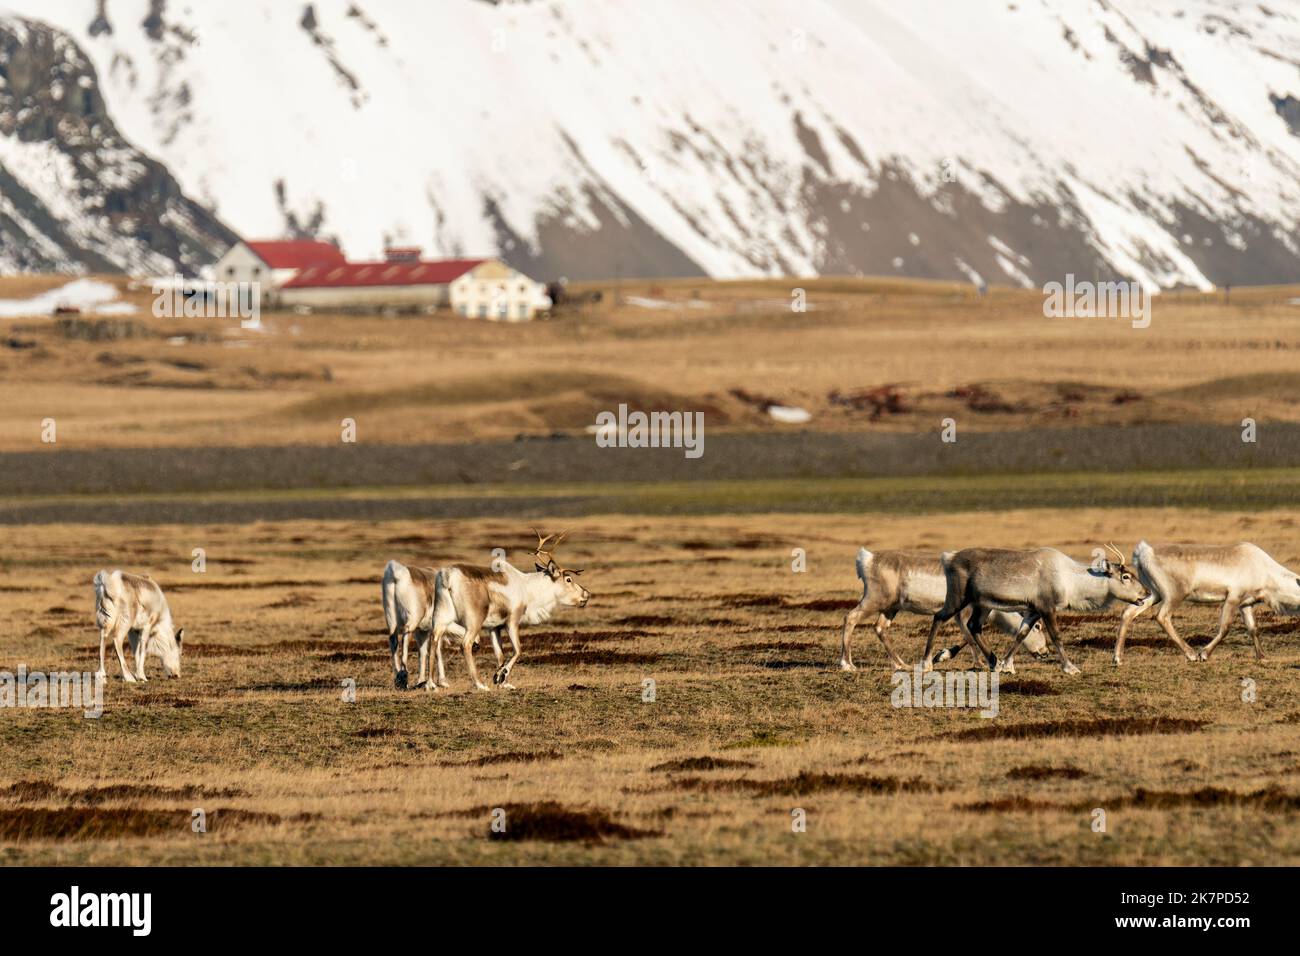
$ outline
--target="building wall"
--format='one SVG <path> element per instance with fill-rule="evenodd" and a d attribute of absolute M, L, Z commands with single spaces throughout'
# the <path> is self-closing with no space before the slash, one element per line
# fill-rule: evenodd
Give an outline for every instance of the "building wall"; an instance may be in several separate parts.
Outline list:
<path fill-rule="evenodd" d="M 549 306 L 543 285 L 497 261 L 491 260 L 481 264 L 451 283 L 449 296 L 452 309 L 461 316 L 502 321 L 527 321 Z"/>
<path fill-rule="evenodd" d="M 244 242 L 238 242 L 215 263 L 213 269 L 213 278 L 218 281 L 227 282 L 259 282 L 263 284 L 262 295 L 272 292 L 277 282 L 270 269 Z"/>
<path fill-rule="evenodd" d="M 428 285 L 303 288 L 283 288 L 278 294 L 278 304 L 287 307 L 304 306 L 322 310 L 333 308 L 425 308 L 443 306 L 448 303 L 448 288 L 446 284 L 430 284 Z"/>

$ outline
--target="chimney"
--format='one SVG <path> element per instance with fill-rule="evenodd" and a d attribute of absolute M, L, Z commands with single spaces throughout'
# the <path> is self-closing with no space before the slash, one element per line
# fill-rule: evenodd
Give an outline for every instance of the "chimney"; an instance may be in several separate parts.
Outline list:
<path fill-rule="evenodd" d="M 422 250 L 418 247 L 389 247 L 384 249 L 385 260 L 388 262 L 419 262 Z"/>

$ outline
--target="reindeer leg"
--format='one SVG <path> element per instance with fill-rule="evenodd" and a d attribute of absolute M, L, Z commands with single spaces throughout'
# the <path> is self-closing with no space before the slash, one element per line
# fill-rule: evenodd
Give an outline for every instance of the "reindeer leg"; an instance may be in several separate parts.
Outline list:
<path fill-rule="evenodd" d="M 1227 634 L 1231 628 L 1232 620 L 1236 615 L 1240 605 L 1240 600 L 1229 596 L 1222 606 L 1219 628 L 1216 636 L 1199 652 L 1199 661 L 1208 661 L 1214 650 Z"/>
<path fill-rule="evenodd" d="M 476 690 L 486 691 L 490 689 L 487 685 L 483 684 L 479 677 L 475 663 L 473 649 L 478 637 L 482 625 L 480 620 L 467 618 L 464 624 L 465 633 L 462 639 L 462 649 L 465 657 L 468 674 L 472 685 Z"/>
<path fill-rule="evenodd" d="M 1197 661 L 1201 659 L 1199 654 L 1180 637 L 1174 627 L 1172 620 L 1172 612 L 1181 601 L 1181 597 L 1176 599 L 1169 595 L 1165 595 L 1156 613 L 1156 620 L 1168 636 L 1183 652 L 1189 661 Z"/>
<path fill-rule="evenodd" d="M 938 652 L 934 659 L 935 664 L 955 658 L 966 645 L 963 639 L 963 642 L 946 648 Z M 969 645 L 971 646 L 972 657 L 978 661 L 978 653 L 973 645 Z M 978 609 L 972 611 L 972 616 L 976 613 L 978 613 Z"/>
<path fill-rule="evenodd" d="M 932 652 L 935 640 L 939 627 L 954 616 L 959 616 L 961 607 L 951 610 L 946 606 L 933 616 L 931 626 L 921 660 L 919 664 L 923 673 L 927 673 L 933 670 Z"/>
<path fill-rule="evenodd" d="M 100 661 L 100 665 L 97 674 L 101 679 L 106 679 L 105 657 L 106 651 L 106 644 L 109 631 L 109 627 L 105 626 L 101 628 Z"/>
<path fill-rule="evenodd" d="M 416 688 L 426 686 L 430 677 L 430 643 L 431 629 L 416 630 L 418 662 L 418 676 Z"/>
<path fill-rule="evenodd" d="M 847 612 L 842 630 L 842 646 L 840 666 L 841 670 L 848 671 L 857 670 L 852 660 L 851 645 L 851 637 L 854 629 L 867 611 L 869 603 L 865 595 L 858 604 Z"/>
<path fill-rule="evenodd" d="M 145 673 L 145 665 L 151 628 L 151 622 L 147 622 L 144 627 L 139 630 L 138 637 L 131 638 L 131 644 L 135 666 L 135 676 L 139 682 L 148 682 Z"/>
<path fill-rule="evenodd" d="M 510 674 L 521 653 L 518 622 L 513 616 L 507 623 L 507 629 L 512 647 L 512 655 L 509 661 L 498 669 L 494 677 L 494 682 L 506 689 L 515 689 L 509 681 Z M 494 630 L 493 642 L 494 646 L 498 646 Z"/>
<path fill-rule="evenodd" d="M 1265 656 L 1256 623 L 1252 606 L 1244 604 L 1239 609 L 1240 615 L 1254 646 L 1255 660 L 1260 663 L 1268 660 Z"/>
<path fill-rule="evenodd" d="M 971 643 L 978 649 L 985 667 L 992 670 L 998 662 L 996 656 L 992 654 L 984 644 L 978 632 L 978 621 L 976 630 L 972 630 L 959 613 L 956 615 L 959 626 L 967 642 Z"/>
<path fill-rule="evenodd" d="M 133 683 L 136 679 L 133 673 L 127 668 L 124 651 L 124 643 L 127 639 L 129 634 L 129 625 L 124 620 L 117 623 L 113 636 L 114 646 L 124 681 Z"/>
<path fill-rule="evenodd" d="M 883 612 L 878 616 L 875 626 L 875 631 L 890 658 L 895 670 L 907 670 L 907 664 L 895 650 L 888 640 L 886 633 L 891 626 L 898 612 L 896 609 L 891 612 Z"/>
<path fill-rule="evenodd" d="M 447 632 L 449 625 L 447 622 L 439 622 L 435 621 L 432 630 L 429 640 L 434 644 L 435 652 L 439 659 L 438 666 L 441 672 L 441 646 Z M 434 680 L 426 680 L 424 685 L 426 692 L 431 694 L 435 692 L 436 688 Z"/>
<path fill-rule="evenodd" d="M 398 653 L 398 648 L 399 638 L 398 631 L 395 629 L 389 636 L 390 650 L 394 672 L 394 683 L 396 688 L 401 689 L 405 689 L 407 685 L 407 674 L 405 668 L 401 664 Z"/>
<path fill-rule="evenodd" d="M 504 657 L 500 642 L 500 627 L 492 628 L 490 632 L 491 643 L 495 658 L 498 666 L 498 670 L 502 669 Z"/>
<path fill-rule="evenodd" d="M 1060 641 L 1055 618 L 1055 612 L 1042 615 L 1042 617 L 1049 639 L 1060 658 L 1063 671 L 1067 674 L 1080 674 L 1080 669 L 1069 660 Z"/>
<path fill-rule="evenodd" d="M 1032 610 L 1023 616 L 1021 626 L 1014 637 L 1011 649 L 1004 659 L 998 663 L 995 670 L 1014 674 L 1014 656 L 1028 638 L 1039 618 Z"/>
<path fill-rule="evenodd" d="M 434 647 L 434 653 L 436 665 L 436 686 L 441 687 L 448 687 L 449 683 L 446 678 L 445 672 L 443 652 L 443 640 L 439 638 L 437 639 L 431 639 Z"/>
<path fill-rule="evenodd" d="M 1139 604 L 1131 605 L 1125 609 L 1122 615 L 1114 651 L 1114 663 L 1117 667 L 1122 665 L 1123 651 L 1129 628 L 1136 619 L 1147 610 L 1160 605 L 1161 601 L 1153 594 Z"/>

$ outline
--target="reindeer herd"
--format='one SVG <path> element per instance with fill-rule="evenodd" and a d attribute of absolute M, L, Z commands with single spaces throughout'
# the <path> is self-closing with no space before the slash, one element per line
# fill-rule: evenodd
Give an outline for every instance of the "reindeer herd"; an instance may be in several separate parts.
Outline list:
<path fill-rule="evenodd" d="M 1239 615 L 1253 642 L 1256 659 L 1265 660 L 1253 611 L 1259 605 L 1284 614 L 1300 614 L 1300 578 L 1255 545 L 1152 545 L 1140 540 L 1128 565 L 1115 545 L 1088 565 L 1052 548 L 1024 550 L 973 548 L 937 555 L 916 550 L 858 551 L 855 565 L 864 593 L 843 623 L 840 667 L 855 671 L 851 649 L 852 632 L 864 617 L 870 620 L 895 669 L 907 668 L 886 635 L 899 612 L 931 616 L 931 625 L 919 667 L 925 672 L 969 646 L 982 666 L 1014 674 L 1014 657 L 1023 645 L 1042 655 L 1049 641 L 1067 675 L 1079 673 L 1062 646 L 1058 617 L 1061 612 L 1094 612 L 1123 607 L 1113 659 L 1120 666 L 1127 634 L 1138 616 L 1154 608 L 1157 623 L 1190 661 L 1207 661 Z M 567 532 L 544 536 L 535 530 L 534 571 L 523 572 L 499 556 L 487 567 L 457 563 L 441 568 L 407 566 L 389 560 L 382 577 L 381 594 L 396 688 L 407 689 L 410 641 L 416 639 L 419 657 L 417 688 L 448 687 L 442 651 L 454 640 L 460 643 L 472 687 L 484 691 L 491 689 L 480 680 L 473 653 L 486 632 L 498 664 L 492 682 L 506 689 L 521 653 L 520 627 L 546 622 L 560 607 L 586 607 L 592 594 L 576 580 L 583 570 L 560 567 L 553 554 Z M 175 629 L 165 594 L 152 579 L 116 570 L 94 575 L 95 614 L 100 633 L 100 676 L 104 678 L 107 640 L 112 638 L 124 681 L 145 681 L 145 657 L 157 656 L 167 676 L 180 677 L 183 629 Z M 1199 651 L 1184 642 L 1173 625 L 1172 612 L 1188 602 L 1220 605 L 1219 627 L 1213 639 Z M 955 617 L 964 642 L 932 654 L 940 626 Z M 1000 659 L 983 640 L 990 624 L 1013 637 L 1009 652 Z M 123 647 L 130 642 L 135 666 L 128 670 Z M 501 638 L 510 640 L 511 656 L 505 659 Z"/>
<path fill-rule="evenodd" d="M 906 667 L 885 636 L 893 617 L 903 611 L 931 616 L 931 624 L 920 666 L 924 672 L 969 645 L 978 660 L 994 670 L 1014 673 L 1014 656 L 1025 643 L 1035 652 L 1043 648 L 1044 630 L 1067 675 L 1080 673 L 1065 653 L 1059 634 L 1059 612 L 1097 612 L 1118 606 L 1124 608 L 1114 650 L 1114 664 L 1122 665 L 1124 644 L 1133 620 L 1152 608 L 1161 627 L 1190 661 L 1207 661 L 1239 614 L 1253 642 L 1256 660 L 1265 660 L 1253 609 L 1259 605 L 1284 614 L 1300 614 L 1300 578 L 1255 545 L 1151 545 L 1141 540 L 1133 551 L 1131 567 L 1114 545 L 1106 545 L 1110 556 L 1085 565 L 1050 547 L 1027 550 L 974 548 L 938 555 L 912 551 L 857 552 L 857 571 L 864 588 L 861 600 L 846 616 L 842 634 L 841 668 L 852 671 L 851 634 L 862 617 L 875 618 L 875 630 L 896 669 Z M 1217 635 L 1199 652 L 1188 645 L 1173 628 L 1172 613 L 1185 601 L 1221 605 Z M 965 643 L 931 657 L 939 626 L 956 616 Z M 981 639 L 983 629 L 990 621 L 1014 636 L 1010 651 L 1000 660 Z"/>

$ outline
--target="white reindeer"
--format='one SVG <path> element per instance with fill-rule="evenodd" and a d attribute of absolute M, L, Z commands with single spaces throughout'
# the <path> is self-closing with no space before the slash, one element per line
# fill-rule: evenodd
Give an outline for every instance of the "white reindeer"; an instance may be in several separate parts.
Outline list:
<path fill-rule="evenodd" d="M 1282 614 L 1300 614 L 1300 578 L 1253 543 L 1241 543 L 1229 546 L 1161 544 L 1155 547 L 1141 540 L 1133 551 L 1133 563 L 1142 582 L 1152 593 L 1144 602 L 1124 610 L 1114 651 L 1114 663 L 1121 666 L 1126 635 L 1133 621 L 1151 607 L 1156 609 L 1156 621 L 1190 661 L 1207 661 L 1228 632 L 1235 615 L 1239 613 L 1253 643 L 1256 660 L 1265 660 L 1254 616 L 1254 607 L 1260 604 Z M 1218 632 L 1198 653 L 1179 636 L 1172 622 L 1172 613 L 1183 602 L 1221 605 Z"/>
<path fill-rule="evenodd" d="M 394 670 L 394 684 L 399 689 L 407 688 L 409 650 L 411 636 L 419 631 L 424 633 L 423 641 L 432 626 L 431 622 L 437 569 L 404 565 L 395 560 L 390 560 L 385 567 L 381 587 L 381 594 Z M 398 653 L 399 639 L 402 647 L 400 657 Z"/>
<path fill-rule="evenodd" d="M 854 629 L 862 618 L 875 619 L 874 629 L 896 669 L 907 669 L 907 665 L 889 643 L 886 633 L 897 615 L 902 612 L 932 616 L 944 607 L 947 582 L 939 556 L 929 552 L 910 550 L 884 550 L 873 553 L 862 547 L 856 555 L 856 569 L 863 586 L 862 599 L 846 615 L 842 636 L 841 670 L 852 671 L 856 669 L 852 659 L 851 638 Z M 1021 615 L 989 609 L 970 625 L 979 631 L 990 622 L 1010 635 L 1017 635 L 1022 621 Z M 1033 625 L 1027 644 L 1032 653 L 1038 654 L 1046 649 L 1041 622 Z M 941 651 L 935 662 L 948 659 L 960 650 L 961 645 Z"/>
<path fill-rule="evenodd" d="M 535 572 L 524 573 L 498 557 L 491 568 L 457 564 L 441 570 L 437 575 L 431 635 L 420 643 L 420 681 L 429 692 L 447 686 L 442 651 L 447 634 L 459 634 L 470 680 L 477 690 L 490 689 L 479 680 L 472 650 L 482 629 L 505 628 L 512 645 L 512 658 L 503 663 L 499 643 L 494 632 L 493 643 L 499 665 L 492 682 L 513 690 L 508 678 L 520 655 L 519 627 L 547 621 L 559 606 L 585 607 L 592 595 L 576 581 L 581 569 L 564 569 L 555 562 L 552 552 L 567 534 L 563 531 L 547 551 L 551 535 L 537 537 Z M 436 667 L 436 679 L 428 671 L 429 644 L 433 646 Z"/>
<path fill-rule="evenodd" d="M 144 667 L 147 654 L 152 653 L 161 658 L 164 671 L 169 677 L 180 677 L 183 629 L 175 630 L 168 604 L 159 585 L 148 578 L 116 570 L 109 572 L 101 569 L 93 578 L 95 597 L 95 614 L 101 637 L 99 676 L 106 677 L 105 658 L 107 637 L 111 634 L 123 677 L 126 682 L 147 681 Z M 128 637 L 135 663 L 134 674 L 127 669 L 123 646 Z"/>
<path fill-rule="evenodd" d="M 1136 606 L 1151 595 L 1136 573 L 1123 562 L 1123 554 L 1111 545 L 1107 546 L 1117 560 L 1102 559 L 1094 565 L 1079 563 L 1056 549 L 1044 548 L 1031 550 L 973 549 L 945 553 L 941 558 L 947 578 L 945 606 L 934 616 L 921 665 L 924 671 L 931 669 L 930 654 L 939 625 L 955 615 L 966 639 L 977 647 L 986 662 L 1001 672 L 1012 667 L 1015 654 L 1034 624 L 1041 619 L 1066 674 L 1077 674 L 1080 670 L 1068 659 L 1060 642 L 1056 616 L 1061 611 L 1098 611 L 1120 601 Z M 961 610 L 970 605 L 1024 614 L 1024 619 L 1012 649 L 1003 661 L 998 661 L 960 616 Z"/>

